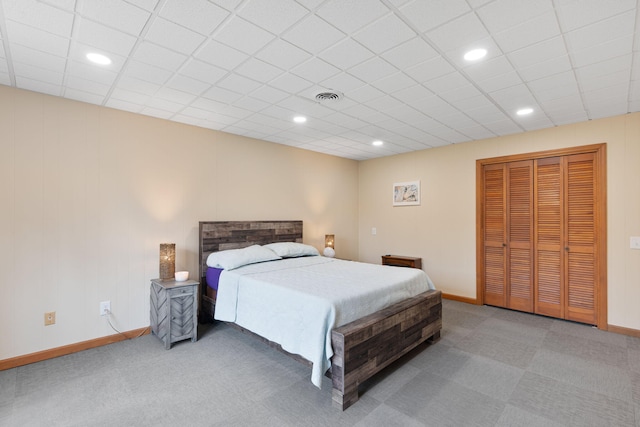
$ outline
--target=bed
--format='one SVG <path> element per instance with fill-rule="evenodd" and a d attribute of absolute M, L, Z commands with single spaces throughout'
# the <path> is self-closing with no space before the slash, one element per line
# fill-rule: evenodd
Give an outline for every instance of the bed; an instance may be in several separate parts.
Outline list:
<path fill-rule="evenodd" d="M 441 293 L 434 288 L 423 271 L 338 260 L 319 256 L 289 257 L 277 249 L 307 246 L 291 245 L 285 242 L 302 243 L 302 221 L 216 221 L 200 223 L 200 276 L 202 282 L 200 313 L 200 321 L 211 321 L 214 317 L 236 325 L 311 366 L 313 383 L 318 387 L 322 375 L 328 366 L 333 387 L 332 396 L 335 405 L 344 410 L 358 400 L 358 386 L 366 380 L 423 342 L 438 340 L 441 328 Z M 227 260 L 226 255 L 235 252 L 256 251 L 262 255 L 268 247 L 284 257 L 217 272 L 213 279 L 206 260 Z M 360 279 L 352 280 L 354 268 Z M 239 251 L 227 250 L 246 248 Z"/>

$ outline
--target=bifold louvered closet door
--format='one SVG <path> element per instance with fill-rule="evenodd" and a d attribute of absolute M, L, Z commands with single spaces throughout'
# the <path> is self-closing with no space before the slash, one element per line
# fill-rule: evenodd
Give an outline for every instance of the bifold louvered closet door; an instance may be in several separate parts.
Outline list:
<path fill-rule="evenodd" d="M 479 248 L 479 298 L 486 304 L 591 324 L 600 324 L 606 316 L 606 278 L 606 258 L 604 192 L 604 144 L 584 147 L 585 153 L 575 148 L 563 155 L 551 155 L 556 152 L 534 153 L 531 158 L 522 160 L 523 156 L 514 156 L 514 161 L 502 161 L 510 158 L 486 159 L 479 169 L 479 239 L 483 240 Z"/>

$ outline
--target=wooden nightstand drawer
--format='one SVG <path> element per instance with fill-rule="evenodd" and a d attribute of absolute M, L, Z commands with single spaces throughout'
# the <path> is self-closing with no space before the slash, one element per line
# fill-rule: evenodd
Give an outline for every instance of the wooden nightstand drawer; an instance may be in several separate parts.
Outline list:
<path fill-rule="evenodd" d="M 383 255 L 382 258 L 382 264 L 385 265 L 405 267 L 416 268 L 421 269 L 422 265 L 421 258 L 415 257 L 411 257 L 392 255 Z"/>

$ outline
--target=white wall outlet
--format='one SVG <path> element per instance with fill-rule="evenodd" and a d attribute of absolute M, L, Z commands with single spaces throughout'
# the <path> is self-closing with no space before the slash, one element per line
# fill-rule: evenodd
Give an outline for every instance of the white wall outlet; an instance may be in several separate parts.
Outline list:
<path fill-rule="evenodd" d="M 101 302 L 100 303 L 100 315 L 103 316 L 110 314 L 111 310 L 110 301 L 103 301 Z"/>
<path fill-rule="evenodd" d="M 377 233 L 377 231 L 376 227 L 373 227 L 371 230 L 371 234 L 374 235 L 378 234 Z"/>
<path fill-rule="evenodd" d="M 640 237 L 636 236 L 632 236 L 631 238 L 630 236 L 630 248 L 633 249 L 640 249 Z"/>

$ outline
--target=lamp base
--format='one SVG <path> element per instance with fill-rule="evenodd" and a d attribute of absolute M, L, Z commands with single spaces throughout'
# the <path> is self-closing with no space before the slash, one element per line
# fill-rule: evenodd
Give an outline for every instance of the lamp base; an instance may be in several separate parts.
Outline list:
<path fill-rule="evenodd" d="M 324 256 L 326 257 L 333 258 L 335 255 L 335 251 L 334 249 L 330 247 L 326 247 L 323 252 Z"/>

